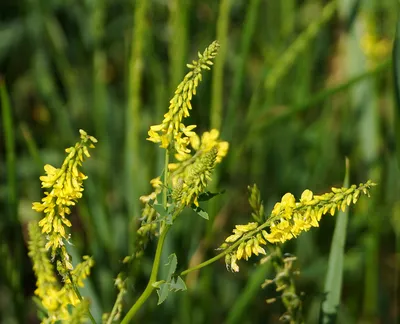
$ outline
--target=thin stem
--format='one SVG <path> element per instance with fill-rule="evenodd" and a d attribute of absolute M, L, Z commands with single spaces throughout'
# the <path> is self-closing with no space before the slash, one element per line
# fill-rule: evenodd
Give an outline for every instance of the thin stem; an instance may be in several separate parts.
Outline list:
<path fill-rule="evenodd" d="M 169 153 L 168 149 L 166 149 L 165 154 L 164 174 L 164 180 L 163 178 L 164 183 L 163 188 L 163 206 L 165 210 L 167 207 L 167 198 L 168 180 L 168 171 L 169 157 Z"/>
<path fill-rule="evenodd" d="M 107 324 L 112 324 L 113 320 L 117 313 L 118 309 L 118 304 L 119 306 L 122 302 L 122 299 L 125 293 L 126 292 L 124 288 L 122 289 L 121 289 L 118 295 L 113 307 L 110 315 L 106 323 Z"/>
<path fill-rule="evenodd" d="M 166 225 L 160 236 L 157 246 L 155 257 L 150 277 L 149 281 L 145 289 L 141 295 L 135 303 L 128 312 L 124 318 L 121 322 L 121 324 L 125 324 L 129 322 L 141 307 L 144 303 L 150 296 L 154 289 L 155 289 L 153 285 L 156 281 L 161 257 L 162 251 L 166 236 L 171 225 Z"/>
<path fill-rule="evenodd" d="M 277 218 L 275 217 L 271 217 L 271 218 L 261 225 L 259 226 L 254 230 L 249 232 L 240 239 L 233 244 L 222 252 L 214 257 L 195 266 L 185 270 L 179 274 L 182 276 L 187 274 L 193 271 L 198 270 L 205 267 L 209 265 L 220 259 L 232 251 L 237 247 L 244 241 L 249 239 L 251 237 L 265 228 L 270 225 L 271 222 Z"/>
<path fill-rule="evenodd" d="M 158 242 L 155 255 L 151 273 L 149 281 L 145 289 L 141 295 L 135 303 L 128 312 L 124 318 L 121 322 L 121 324 L 128 323 L 133 317 L 141 307 L 144 303 L 150 296 L 154 289 L 155 289 L 153 285 L 156 281 L 162 252 L 166 236 L 171 226 L 164 223 L 160 227 L 161 234 Z M 164 174 L 163 199 L 163 205 L 166 210 L 167 207 L 167 196 L 168 174 L 169 155 L 169 151 L 170 150 L 166 149 L 165 154 Z"/>
<path fill-rule="evenodd" d="M 68 276 L 71 282 L 72 287 L 79 300 L 82 302 L 83 300 L 83 298 L 79 291 L 74 282 L 71 274 L 69 270 L 68 272 Z M 90 319 L 93 324 L 96 324 L 96 322 L 90 311 L 90 309 L 87 310 Z"/>

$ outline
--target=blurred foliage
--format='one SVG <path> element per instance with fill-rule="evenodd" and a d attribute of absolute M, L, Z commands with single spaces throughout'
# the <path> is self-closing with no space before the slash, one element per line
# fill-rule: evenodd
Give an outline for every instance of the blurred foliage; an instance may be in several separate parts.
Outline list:
<path fill-rule="evenodd" d="M 167 263 L 167 255 L 176 252 L 180 271 L 211 257 L 235 224 L 244 223 L 250 214 L 246 193 L 247 184 L 258 183 L 268 213 L 284 193 L 289 191 L 298 196 L 306 187 L 316 193 L 328 191 L 330 186 L 340 186 L 343 180 L 345 155 L 351 160 L 351 183 L 360 183 L 370 178 L 378 184 L 371 199 L 363 201 L 350 211 L 344 262 L 342 303 L 339 310 L 338 323 L 391 323 L 399 320 L 400 176 L 396 155 L 395 126 L 400 118 L 395 108 L 391 58 L 391 50 L 399 5 L 393 0 L 341 0 L 330 2 L 319 0 L 220 0 L 143 0 L 129 1 L 85 0 L 1 0 L 0 6 L 1 159 L 0 164 L 0 323 L 36 322 L 36 310 L 32 299 L 35 281 L 26 248 L 26 223 L 38 216 L 31 209 L 31 202 L 41 198 L 39 177 L 45 163 L 58 164 L 63 160 L 63 148 L 74 144 L 78 129 L 85 129 L 99 140 L 98 148 L 86 165 L 85 174 L 89 175 L 83 201 L 73 212 L 74 245 L 70 247 L 72 255 L 92 254 L 96 262 L 90 282 L 83 294 L 91 298 L 93 315 L 97 318 L 110 311 L 118 292 L 114 287 L 114 279 L 123 266 L 121 260 L 132 251 L 140 208 L 139 196 L 150 192 L 149 180 L 159 175 L 163 161 L 159 150 L 146 141 L 148 126 L 157 124 L 185 71 L 185 64 L 196 57 L 196 52 L 218 38 L 222 49 L 212 73 L 206 75 L 193 102 L 192 124 L 203 130 L 220 125 L 223 139 L 229 141 L 231 149 L 212 186 L 227 190 L 208 205 L 212 211 L 208 223 L 189 212 L 176 223 L 167 240 L 163 264 Z M 265 299 L 275 296 L 273 291 L 261 290 L 261 284 L 271 275 L 271 267 L 243 264 L 238 274 L 227 273 L 222 261 L 186 278 L 188 292 L 175 294 L 159 307 L 154 295 L 138 315 L 139 323 L 275 323 L 285 309 L 279 303 L 267 304 Z M 301 273 L 296 281 L 307 323 L 317 323 L 335 218 L 326 217 L 319 229 L 306 233 L 284 246 L 284 252 L 295 254 Z M 155 249 L 153 241 L 133 273 L 125 297 L 125 312 L 145 287 Z"/>

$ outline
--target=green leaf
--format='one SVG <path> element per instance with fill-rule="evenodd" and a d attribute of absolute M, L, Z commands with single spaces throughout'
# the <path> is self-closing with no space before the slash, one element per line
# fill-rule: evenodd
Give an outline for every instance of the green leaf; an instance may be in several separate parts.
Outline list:
<path fill-rule="evenodd" d="M 165 219 L 167 225 L 172 225 L 173 221 L 172 214 L 171 210 L 172 212 L 174 208 L 174 206 L 169 206 L 167 211 L 161 204 L 154 204 L 154 203 L 149 205 L 159 214 L 161 219 L 158 220 L 162 220 Z"/>
<path fill-rule="evenodd" d="M 168 296 L 170 290 L 174 292 L 186 290 L 187 288 L 183 280 L 178 276 L 176 280 L 172 277 L 175 272 L 177 265 L 177 258 L 175 254 L 171 254 L 168 258 L 168 262 L 165 265 L 167 269 L 167 279 L 165 280 L 155 282 L 153 285 L 157 290 L 158 297 L 159 297 L 158 301 L 158 305 L 164 302 Z"/>
<path fill-rule="evenodd" d="M 164 209 L 163 205 L 159 204 L 154 204 L 150 206 L 152 207 L 152 208 L 156 210 L 157 213 L 159 213 L 160 217 L 166 217 L 168 214 L 167 210 Z"/>
<path fill-rule="evenodd" d="M 207 212 L 205 211 L 200 207 L 193 204 L 192 203 L 191 207 L 198 215 L 207 220 L 209 219 L 209 216 Z"/>
<path fill-rule="evenodd" d="M 199 195 L 198 200 L 199 201 L 207 201 L 215 197 L 216 196 L 217 196 L 224 193 L 225 191 L 224 189 L 223 191 L 215 193 L 210 192 L 206 192 Z"/>
<path fill-rule="evenodd" d="M 179 275 L 174 282 L 174 280 L 171 281 L 170 288 L 171 291 L 186 291 L 187 289 L 187 287 L 185 283 Z"/>
<path fill-rule="evenodd" d="M 321 306 L 321 316 L 319 322 L 324 324 L 331 323 L 335 323 L 337 317 L 338 309 L 340 302 L 342 287 L 343 268 L 344 258 L 344 250 L 346 239 L 348 216 L 348 207 L 345 212 L 340 211 L 337 216 L 329 257 L 327 274 L 326 274 L 324 291 L 325 295 L 325 299 Z M 346 157 L 346 172 L 343 187 L 349 187 L 349 162 Z"/>
<path fill-rule="evenodd" d="M 173 252 L 168 258 L 168 262 L 165 266 L 167 267 L 167 277 L 166 281 L 169 282 L 171 281 L 172 276 L 175 272 L 177 265 L 177 258 L 175 254 Z"/>
<path fill-rule="evenodd" d="M 169 285 L 168 283 L 164 283 L 160 285 L 160 286 L 157 290 L 158 298 L 159 296 L 157 305 L 159 305 L 163 303 L 166 299 L 168 297 L 169 291 Z"/>

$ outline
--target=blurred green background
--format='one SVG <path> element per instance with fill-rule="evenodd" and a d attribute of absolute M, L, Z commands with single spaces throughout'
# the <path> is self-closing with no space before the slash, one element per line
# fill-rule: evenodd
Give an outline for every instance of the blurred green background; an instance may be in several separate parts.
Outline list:
<path fill-rule="evenodd" d="M 94 317 L 110 311 L 117 293 L 112 284 L 122 267 L 121 260 L 131 253 L 141 207 L 138 197 L 151 191 L 149 180 L 162 173 L 163 151 L 146 139 L 149 126 L 160 122 L 176 87 L 187 71 L 186 65 L 216 38 L 221 42 L 221 49 L 211 73 L 204 73 L 188 124 L 196 124 L 200 132 L 215 128 L 220 129 L 222 138 L 230 142 L 230 152 L 215 176 L 211 187 L 227 191 L 206 206 L 212 219 L 207 222 L 189 211 L 179 218 L 168 237 L 164 259 L 173 251 L 178 255 L 178 271 L 215 255 L 218 247 L 236 224 L 245 224 L 251 219 L 246 186 L 257 182 L 267 211 L 289 190 L 298 197 L 306 187 L 319 194 L 343 183 L 346 155 L 351 162 L 350 183 L 359 183 L 371 179 L 379 185 L 373 189 L 370 200 L 364 197 L 350 211 L 345 253 L 342 301 L 339 311 L 339 323 L 400 323 L 400 239 L 400 174 L 396 156 L 395 124 L 400 121 L 395 103 L 391 52 L 396 26 L 398 3 L 392 0 L 279 0 L 113 0 L 0 0 L 0 91 L 1 97 L 0 190 L 0 323 L 36 323 L 37 310 L 32 300 L 35 282 L 26 246 L 26 223 L 41 216 L 31 210 L 31 203 L 42 197 L 39 178 L 45 163 L 60 165 L 64 157 L 64 149 L 78 141 L 80 127 L 97 138 L 99 143 L 84 167 L 87 176 L 84 197 L 72 214 L 72 252 L 77 261 L 82 254 L 93 254 L 96 264 L 83 294 L 91 299 Z M 280 295 L 272 289 L 259 288 L 265 279 L 275 277 L 269 264 L 257 266 L 257 258 L 241 263 L 238 275 L 227 272 L 223 260 L 187 277 L 188 291 L 175 294 L 158 307 L 155 293 L 138 315 L 137 323 L 276 323 L 285 308 L 278 302 L 268 306 L 264 300 Z M 284 245 L 283 250 L 298 256 L 297 266 L 301 272 L 297 280 L 298 292 L 302 291 L 306 323 L 317 323 L 335 218 L 326 215 L 319 227 Z M 130 307 L 147 283 L 154 253 L 154 240 L 136 267 L 128 287 L 125 311 Z"/>

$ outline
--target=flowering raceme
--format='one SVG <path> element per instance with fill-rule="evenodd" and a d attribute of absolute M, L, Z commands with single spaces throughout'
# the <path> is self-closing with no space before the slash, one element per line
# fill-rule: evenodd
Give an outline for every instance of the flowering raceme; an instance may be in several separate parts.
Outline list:
<path fill-rule="evenodd" d="M 69 255 L 65 247 L 65 242 L 69 237 L 64 226 L 70 227 L 71 223 L 67 217 L 71 212 L 71 207 L 82 197 L 83 187 L 83 180 L 88 178 L 79 170 L 85 157 L 91 157 L 87 148 L 93 148 L 97 140 L 80 129 L 81 141 L 66 150 L 68 154 L 60 168 L 56 168 L 50 165 L 44 167 L 46 175 L 40 177 L 42 187 L 47 189 L 45 196 L 42 201 L 33 203 L 33 209 L 39 212 L 44 212 L 44 216 L 38 223 L 34 222 L 29 225 L 29 252 L 37 279 L 37 288 L 35 293 L 40 299 L 43 307 L 47 312 L 47 316 L 42 323 L 55 323 L 60 321 L 67 323 L 82 323 L 90 314 L 88 301 L 82 298 L 77 290 L 78 286 L 83 288 L 83 282 L 89 275 L 94 262 L 91 257 L 83 256 L 83 261 L 79 263 L 73 268 Z M 62 279 L 61 284 L 55 274 L 54 267 L 49 258 L 49 249 L 51 252 L 52 260 L 56 260 L 57 270 Z"/>
<path fill-rule="evenodd" d="M 304 231 L 308 231 L 312 227 L 318 227 L 322 215 L 329 213 L 333 216 L 338 209 L 343 210 L 352 203 L 356 203 L 361 193 L 369 195 L 369 189 L 376 185 L 370 181 L 359 186 L 353 185 L 349 188 L 332 188 L 332 192 L 321 195 L 315 195 L 308 189 L 303 192 L 301 196 L 300 201 L 296 202 L 295 197 L 290 193 L 285 194 L 282 198 L 280 202 L 276 203 L 269 218 L 261 225 L 257 222 L 251 222 L 246 225 L 236 225 L 232 235 L 226 238 L 225 242 L 222 244 L 221 249 L 226 249 L 232 244 L 238 244 L 238 248 L 233 252 L 226 255 L 225 261 L 228 268 L 236 272 L 240 270 L 236 262 L 242 258 L 246 260 L 253 254 L 266 254 L 264 249 L 259 245 L 264 245 L 268 242 L 273 244 L 278 243 L 282 243 L 296 237 Z M 262 217 L 259 212 L 262 208 L 260 206 L 259 196 L 254 188 L 250 188 L 253 200 L 250 197 L 250 203 L 254 210 L 253 217 L 259 221 Z M 264 229 L 269 225 L 269 233 Z M 257 198 L 259 203 L 253 202 Z"/>
<path fill-rule="evenodd" d="M 87 315 L 89 305 L 86 300 L 80 300 L 73 288 L 71 281 L 68 276 L 64 276 L 65 280 L 60 284 L 54 271 L 54 267 L 50 261 L 45 245 L 46 243 L 45 238 L 42 234 L 38 225 L 36 222 L 32 222 L 28 225 L 29 239 L 28 246 L 29 250 L 28 254 L 32 260 L 35 274 L 37 278 L 37 288 L 34 293 L 39 297 L 43 307 L 47 312 L 47 317 L 43 319 L 42 323 L 55 323 L 60 321 L 66 323 L 72 323 L 76 319 L 81 319 L 81 321 L 76 321 L 76 323 L 82 322 Z M 79 286 L 83 286 L 83 280 L 90 274 L 90 269 L 93 265 L 93 261 L 90 257 L 84 256 L 84 262 L 78 264 L 76 268 L 71 271 L 71 277 Z"/>
<path fill-rule="evenodd" d="M 40 177 L 42 184 L 42 188 L 46 188 L 45 196 L 41 202 L 34 202 L 32 208 L 38 212 L 42 212 L 46 215 L 39 223 L 39 225 L 47 236 L 46 250 L 50 250 L 53 258 L 58 250 L 61 254 L 67 268 L 72 269 L 72 265 L 69 260 L 69 256 L 64 247 L 64 240 L 69 240 L 69 235 L 67 234 L 64 226 L 70 227 L 71 223 L 67 217 L 71 212 L 71 208 L 82 195 L 83 188 L 82 183 L 87 178 L 79 169 L 85 157 L 91 157 L 87 148 L 93 148 L 97 140 L 92 136 L 87 135 L 86 131 L 80 130 L 81 137 L 81 141 L 74 146 L 65 150 L 68 154 L 60 169 L 47 164 L 44 168 L 46 175 Z"/>
<path fill-rule="evenodd" d="M 229 144 L 219 139 L 219 131 L 215 129 L 203 133 L 201 137 L 194 131 L 195 125 L 185 126 L 181 120 L 188 117 L 192 108 L 191 103 L 192 98 L 196 93 L 197 86 L 202 79 L 202 70 L 210 70 L 219 48 L 219 43 L 215 40 L 202 54 L 198 53 L 199 60 L 187 65 L 191 70 L 178 86 L 173 97 L 170 102 L 169 110 L 165 115 L 161 124 L 151 126 L 149 131 L 147 140 L 162 144 L 159 146 L 165 149 L 168 163 L 167 168 L 164 172 L 164 184 L 159 176 L 151 181 L 153 189 L 151 194 L 139 198 L 145 205 L 142 211 L 141 226 L 137 232 L 140 238 L 137 256 L 141 255 L 143 247 L 147 242 L 150 234 L 157 235 L 159 227 L 157 219 L 162 211 L 156 209 L 163 204 L 164 211 L 168 209 L 168 215 L 176 217 L 175 212 L 193 204 L 199 207 L 198 198 L 204 191 L 211 178 L 212 172 L 216 166 L 228 152 Z M 168 188 L 168 195 L 163 195 L 164 201 L 160 201 L 160 192 L 165 192 Z M 170 159 L 170 153 L 176 159 L 173 163 Z"/>
<path fill-rule="evenodd" d="M 161 143 L 161 147 L 168 149 L 172 143 L 176 151 L 180 154 L 189 153 L 190 151 L 187 147 L 191 139 L 196 133 L 192 131 L 196 126 L 194 125 L 186 126 L 182 123 L 182 119 L 189 116 L 189 112 L 192 108 L 191 103 L 192 96 L 196 94 L 197 87 L 202 78 L 201 70 L 210 70 L 210 66 L 213 65 L 212 59 L 216 57 L 219 47 L 219 43 L 215 40 L 202 54 L 198 53 L 199 61 L 193 61 L 192 64 L 186 64 L 192 70 L 187 73 L 183 80 L 178 86 L 173 97 L 170 101 L 169 111 L 164 115 L 164 119 L 161 124 L 152 126 L 148 133 L 149 137 L 148 140 L 157 143 Z"/>

